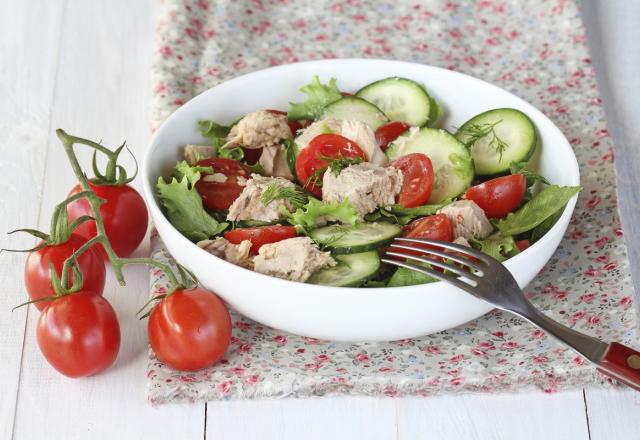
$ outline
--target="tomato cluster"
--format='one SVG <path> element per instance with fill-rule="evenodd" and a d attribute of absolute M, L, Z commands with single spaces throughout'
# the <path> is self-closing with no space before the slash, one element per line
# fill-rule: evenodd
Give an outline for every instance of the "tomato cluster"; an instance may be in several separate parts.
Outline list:
<path fill-rule="evenodd" d="M 124 181 L 105 182 L 104 176 L 100 175 L 93 181 L 88 181 L 83 174 L 76 173 L 81 183 L 72 189 L 67 200 L 58 206 L 66 212 L 61 229 L 45 234 L 36 231 L 42 242 L 27 255 L 24 273 L 25 286 L 31 302 L 41 311 L 37 324 L 36 336 L 39 347 L 46 360 L 59 372 L 70 377 L 82 377 L 97 374 L 116 362 L 121 340 L 119 323 L 115 310 L 103 295 L 106 275 L 105 264 L 111 262 L 115 270 L 125 264 L 120 258 L 130 256 L 142 241 L 148 227 L 148 213 L 142 197 Z M 216 362 L 223 356 L 230 341 L 231 331 L 231 320 L 226 306 L 215 294 L 199 288 L 189 288 L 177 283 L 171 293 L 159 299 L 151 311 L 148 326 L 150 343 L 158 357 L 170 366 L 183 370 L 193 370 L 203 368 Z M 59 130 L 58 134 L 65 146 L 71 162 L 77 164 L 77 159 L 71 147 L 74 143 L 97 145 L 90 141 L 73 137 Z M 232 163 L 212 164 L 215 171 L 222 167 L 238 166 L 236 161 Z M 110 159 L 115 162 L 119 149 L 111 153 Z M 100 202 L 98 212 L 93 204 L 91 200 Z M 238 176 L 249 169 L 238 168 Z M 69 146 L 64 143 L 70 139 L 74 142 Z M 56 209 L 56 219 L 62 215 Z M 151 260 L 140 259 L 141 264 Z"/>

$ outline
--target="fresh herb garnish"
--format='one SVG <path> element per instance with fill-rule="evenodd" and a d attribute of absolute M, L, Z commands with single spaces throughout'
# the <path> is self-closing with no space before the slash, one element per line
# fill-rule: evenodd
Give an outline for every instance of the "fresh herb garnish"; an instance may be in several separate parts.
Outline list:
<path fill-rule="evenodd" d="M 288 200 L 295 208 L 299 208 L 305 205 L 308 201 L 308 196 L 298 188 L 285 186 L 275 181 L 274 183 L 270 184 L 262 195 L 261 201 L 265 207 L 272 202 L 278 200 Z"/>
<path fill-rule="evenodd" d="M 503 121 L 501 120 L 492 123 L 476 124 L 472 124 L 467 127 L 462 128 L 461 132 L 466 138 L 464 143 L 467 148 L 471 148 L 476 142 L 485 137 L 489 136 L 488 145 L 494 148 L 499 155 L 499 161 L 501 161 L 504 152 L 509 146 L 499 137 L 495 131 L 495 127 Z"/>
<path fill-rule="evenodd" d="M 327 160 L 329 163 L 328 167 L 336 177 L 346 168 L 352 165 L 363 163 L 363 159 L 360 157 L 344 157 L 334 158 L 322 157 L 323 160 Z"/>

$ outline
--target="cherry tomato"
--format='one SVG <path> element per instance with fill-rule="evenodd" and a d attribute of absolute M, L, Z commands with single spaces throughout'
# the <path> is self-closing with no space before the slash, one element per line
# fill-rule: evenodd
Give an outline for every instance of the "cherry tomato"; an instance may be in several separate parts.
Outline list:
<path fill-rule="evenodd" d="M 321 187 L 315 182 L 311 181 L 313 176 L 318 175 L 319 182 L 321 185 L 322 176 L 320 173 L 328 167 L 330 160 L 344 157 L 353 158 L 359 157 L 364 160 L 368 159 L 357 143 L 356 143 L 340 135 L 334 134 L 321 134 L 312 139 L 308 146 L 301 151 L 296 160 L 296 172 L 299 182 L 310 192 L 317 196 L 321 197 Z"/>
<path fill-rule="evenodd" d="M 244 162 L 245 162 L 250 165 L 253 165 L 258 162 L 262 154 L 263 149 L 261 148 L 252 148 L 252 149 L 241 147 L 243 151 L 244 155 L 243 158 Z"/>
<path fill-rule="evenodd" d="M 148 323 L 148 333 L 151 346 L 158 358 L 163 362 L 177 370 L 192 371 L 204 368 L 213 364 L 220 360 L 224 354 L 230 342 L 231 334 L 231 320 L 228 310 L 220 298 L 212 293 L 200 288 L 179 289 L 160 301 L 153 309 L 150 315 Z"/>
<path fill-rule="evenodd" d="M 453 229 L 450 219 L 444 214 L 437 214 L 415 220 L 407 225 L 403 227 L 402 235 L 405 237 L 420 238 L 445 241 L 449 242 L 453 240 Z"/>
<path fill-rule="evenodd" d="M 144 200 L 137 191 L 128 185 L 118 186 L 96 185 L 90 183 L 91 188 L 97 196 L 107 201 L 101 205 L 100 210 L 107 236 L 114 250 L 119 257 L 125 257 L 129 255 L 137 248 L 144 238 L 148 225 L 148 214 Z M 86 199 L 81 199 L 66 205 L 70 222 L 84 215 L 94 216 L 89 203 Z M 79 226 L 74 232 L 88 240 L 96 235 L 95 221 L 88 221 Z M 102 246 L 98 244 L 95 249 L 104 259 L 108 258 Z M 70 191 L 69 196 L 81 192 L 81 187 L 77 185 Z"/>
<path fill-rule="evenodd" d="M 403 156 L 390 165 L 399 169 L 403 175 L 403 182 L 401 191 L 398 197 L 398 203 L 406 208 L 410 208 L 426 204 L 431 194 L 434 178 L 434 174 L 431 160 L 425 155 L 421 153 L 412 153 Z"/>
<path fill-rule="evenodd" d="M 519 207 L 523 199 L 526 189 L 526 177 L 520 173 L 506 176 L 495 178 L 469 188 L 464 194 L 464 198 L 473 201 L 484 210 L 488 218 L 502 218 Z"/>
<path fill-rule="evenodd" d="M 530 245 L 530 241 L 527 239 L 521 239 L 523 240 L 518 240 L 515 242 L 516 246 L 521 252 L 528 248 Z"/>
<path fill-rule="evenodd" d="M 48 362 L 58 371 L 68 377 L 81 377 L 94 375 L 104 370 L 113 364 L 117 356 L 120 345 L 120 327 L 114 310 L 108 301 L 103 297 L 92 292 L 85 290 L 58 298 L 45 308 L 38 319 L 37 328 L 37 340 L 41 351 Z"/>
<path fill-rule="evenodd" d="M 35 251 L 30 252 L 26 260 L 24 275 L 25 286 L 31 300 L 56 295 L 51 282 L 50 264 L 53 264 L 57 274 L 61 277 L 63 262 L 86 242 L 85 238 L 72 233 L 67 242 L 57 245 L 49 245 Z M 105 282 L 105 266 L 102 258 L 93 247 L 78 257 L 78 262 L 83 278 L 83 289 L 98 294 L 103 294 Z M 51 300 L 34 302 L 34 305 L 41 311 L 49 305 Z M 71 269 L 69 275 L 70 286 L 74 281 Z"/>
<path fill-rule="evenodd" d="M 350 97 L 354 96 L 354 94 L 347 92 L 341 92 L 341 95 L 344 97 Z"/>
<path fill-rule="evenodd" d="M 393 121 L 380 126 L 375 132 L 375 137 L 380 147 L 384 151 L 388 148 L 389 144 L 397 138 L 412 126 L 404 122 L 398 121 Z"/>
<path fill-rule="evenodd" d="M 296 135 L 297 131 L 307 126 L 312 121 L 306 120 L 291 120 L 293 121 L 288 121 L 288 124 L 291 131 L 294 136 Z M 278 110 L 270 109 L 268 111 L 275 114 L 282 115 L 287 115 L 287 112 L 282 111 Z"/>
<path fill-rule="evenodd" d="M 267 226 L 248 228 L 238 228 L 224 233 L 224 238 L 234 244 L 240 244 L 243 240 L 248 240 L 252 242 L 251 253 L 256 255 L 263 244 L 273 243 L 287 239 L 297 237 L 296 227 L 292 226 L 287 226 L 275 225 L 273 226 Z"/>
<path fill-rule="evenodd" d="M 228 209 L 231 205 L 244 189 L 240 184 L 238 177 L 246 179 L 250 177 L 251 172 L 249 167 L 235 160 L 222 158 L 212 158 L 199 161 L 196 165 L 206 167 L 212 167 L 215 173 L 224 174 L 226 178 L 225 182 L 207 181 L 207 177 L 210 173 L 202 173 L 201 179 L 195 185 L 196 189 L 202 198 L 205 208 L 212 211 Z"/>

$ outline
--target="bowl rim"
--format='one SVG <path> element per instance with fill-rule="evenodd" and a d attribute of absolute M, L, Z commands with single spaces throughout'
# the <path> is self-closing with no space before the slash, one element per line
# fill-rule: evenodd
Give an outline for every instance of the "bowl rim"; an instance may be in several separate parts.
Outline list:
<path fill-rule="evenodd" d="M 580 186 L 580 175 L 578 162 L 571 145 L 562 132 L 551 120 L 533 105 L 509 91 L 491 83 L 467 74 L 435 66 L 405 61 L 371 58 L 339 58 L 335 59 L 307 61 L 280 65 L 254 71 L 228 79 L 200 93 L 182 105 L 166 118 L 151 137 L 144 154 L 141 169 L 144 197 L 155 221 L 169 227 L 180 239 L 182 244 L 195 247 L 203 258 L 210 258 L 213 264 L 221 264 L 225 267 L 240 269 L 257 277 L 284 286 L 298 286 L 303 284 L 308 291 L 330 290 L 350 295 L 375 293 L 379 294 L 383 292 L 396 294 L 413 292 L 427 288 L 437 288 L 447 281 L 438 281 L 426 284 L 395 287 L 340 287 L 302 283 L 283 279 L 263 274 L 236 265 L 207 252 L 189 240 L 170 223 L 156 200 L 154 186 L 151 185 L 151 165 L 154 151 L 160 144 L 160 140 L 169 129 L 173 120 L 179 118 L 182 113 L 187 112 L 190 106 L 202 100 L 206 100 L 219 87 L 251 78 L 301 66 L 311 67 L 332 64 L 364 63 L 373 65 L 378 64 L 392 64 L 401 67 L 421 68 L 464 79 L 503 93 L 507 93 L 520 104 L 529 109 L 526 111 L 548 121 L 552 135 L 565 140 L 564 148 L 568 148 L 571 160 L 565 165 L 571 185 Z M 579 194 L 575 194 L 567 203 L 562 214 L 551 229 L 541 238 L 524 251 L 510 258 L 503 263 L 508 269 L 529 255 L 533 255 L 536 249 L 542 249 L 551 238 L 551 232 L 560 228 L 563 223 L 569 223 Z"/>

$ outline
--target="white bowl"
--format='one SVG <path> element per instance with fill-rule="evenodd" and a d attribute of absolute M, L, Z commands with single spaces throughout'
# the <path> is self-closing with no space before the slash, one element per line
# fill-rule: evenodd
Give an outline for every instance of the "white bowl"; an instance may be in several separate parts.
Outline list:
<path fill-rule="evenodd" d="M 193 271 L 205 288 L 215 292 L 242 314 L 266 325 L 304 336 L 343 341 L 385 341 L 425 335 L 457 326 L 487 313 L 493 307 L 443 282 L 414 286 L 390 288 L 338 288 L 292 282 L 264 275 L 233 265 L 202 250 L 179 233 L 166 219 L 155 196 L 155 185 L 159 175 L 168 175 L 181 154 L 181 147 L 187 143 L 206 143 L 197 130 L 196 122 L 204 118 L 228 124 L 248 112 L 264 108 L 287 109 L 289 101 L 299 101 L 305 99 L 298 90 L 317 73 L 324 82 L 331 77 L 337 78 L 340 90 L 352 92 L 373 81 L 392 76 L 406 77 L 425 84 L 431 94 L 443 105 L 445 116 L 438 125 L 453 131 L 470 117 L 492 108 L 509 107 L 521 110 L 531 118 L 537 127 L 541 145 L 536 156 L 539 161 L 538 172 L 554 183 L 562 185 L 579 185 L 578 165 L 570 145 L 559 129 L 536 108 L 505 90 L 470 76 L 431 66 L 396 61 L 363 59 L 343 59 L 308 62 L 279 66 L 241 76 L 214 87 L 191 100 L 171 115 L 155 134 L 146 153 L 142 168 L 144 191 L 152 218 L 169 251 L 179 262 Z M 522 288 L 532 280 L 555 251 L 568 225 L 576 200 L 575 196 L 567 205 L 560 219 L 544 237 L 522 253 L 508 260 L 505 264 Z"/>

